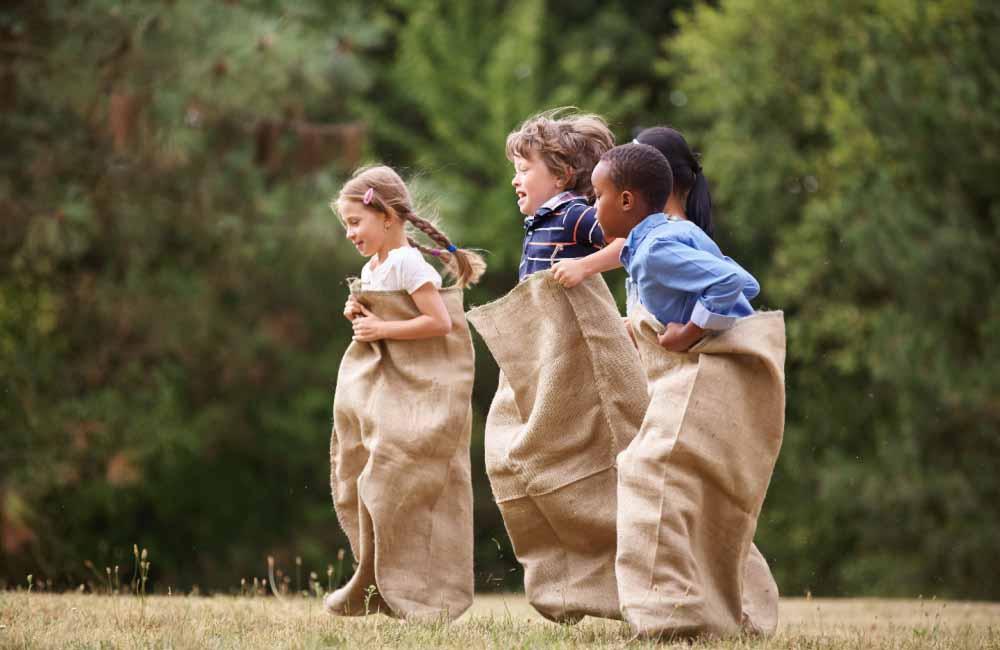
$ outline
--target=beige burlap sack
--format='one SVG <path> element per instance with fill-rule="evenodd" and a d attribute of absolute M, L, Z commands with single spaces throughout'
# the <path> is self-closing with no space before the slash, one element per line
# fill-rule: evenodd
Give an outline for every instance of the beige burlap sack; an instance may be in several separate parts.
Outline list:
<path fill-rule="evenodd" d="M 539 613 L 553 620 L 571 621 L 586 615 L 620 619 L 614 570 L 616 505 L 615 456 L 628 445 L 638 428 L 648 400 L 645 378 L 636 351 L 629 340 L 613 299 L 601 276 L 592 277 L 573 289 L 565 290 L 547 271 L 533 274 L 503 298 L 470 311 L 467 316 L 491 350 L 501 370 L 500 383 L 485 425 L 486 469 L 517 558 L 524 567 L 526 596 Z"/>
<path fill-rule="evenodd" d="M 784 322 L 782 312 L 767 312 L 740 319 L 730 330 L 708 337 L 684 355 L 665 351 L 655 339 L 663 327 L 639 305 L 635 307 L 630 318 L 650 384 L 651 401 L 638 436 L 618 458 L 619 478 L 618 558 L 615 566 L 624 617 L 641 636 L 727 635 L 743 631 L 772 632 L 777 622 L 777 591 L 763 557 L 751 547 L 756 524 L 781 444 L 784 422 Z"/>
<path fill-rule="evenodd" d="M 473 347 L 463 311 L 462 290 L 452 288 L 440 291 L 454 325 L 449 335 L 419 340 L 384 340 L 373 343 L 351 342 L 342 360 L 335 389 L 333 434 L 331 441 L 331 489 L 338 518 L 349 539 L 358 567 L 348 584 L 326 597 L 327 610 L 341 615 L 361 615 L 377 611 L 404 618 L 457 618 L 471 605 L 473 597 L 473 559 L 472 498 L 470 468 L 471 396 L 474 371 Z M 385 320 L 405 320 L 421 313 L 405 291 L 355 293 L 360 301 Z"/>

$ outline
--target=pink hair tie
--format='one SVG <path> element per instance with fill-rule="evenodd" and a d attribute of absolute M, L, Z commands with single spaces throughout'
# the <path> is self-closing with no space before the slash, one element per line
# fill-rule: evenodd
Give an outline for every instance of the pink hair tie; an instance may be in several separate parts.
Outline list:
<path fill-rule="evenodd" d="M 368 206 L 371 202 L 373 197 L 374 189 L 373 187 L 369 187 L 365 193 L 363 199 L 363 204 Z"/>
<path fill-rule="evenodd" d="M 441 251 L 438 249 L 432 249 L 431 252 L 432 255 L 436 257 L 440 257 Z"/>

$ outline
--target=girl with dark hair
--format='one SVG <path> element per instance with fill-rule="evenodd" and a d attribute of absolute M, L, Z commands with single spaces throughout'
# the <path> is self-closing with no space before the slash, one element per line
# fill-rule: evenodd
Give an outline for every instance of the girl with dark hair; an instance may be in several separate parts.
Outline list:
<path fill-rule="evenodd" d="M 638 134 L 634 142 L 652 146 L 662 153 L 670 165 L 673 176 L 673 189 L 664 208 L 664 213 L 686 219 L 698 226 L 709 236 L 713 236 L 712 207 L 708 184 L 699 162 L 700 154 L 693 152 L 680 132 L 670 127 L 658 126 L 645 129 Z"/>
<path fill-rule="evenodd" d="M 671 217 L 690 221 L 701 228 L 709 237 L 713 236 L 712 206 L 708 185 L 700 164 L 700 155 L 692 150 L 680 132 L 670 127 L 658 126 L 643 129 L 633 142 L 654 147 L 668 160 L 673 176 L 673 185 L 662 211 Z M 621 239 L 610 242 L 603 250 L 584 258 L 557 262 L 553 267 L 553 277 L 567 288 L 572 288 L 591 275 L 621 267 L 620 254 L 625 242 Z"/>

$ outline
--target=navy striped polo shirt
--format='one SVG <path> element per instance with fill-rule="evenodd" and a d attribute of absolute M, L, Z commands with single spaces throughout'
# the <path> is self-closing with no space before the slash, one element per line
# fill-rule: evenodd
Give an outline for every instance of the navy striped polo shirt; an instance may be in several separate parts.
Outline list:
<path fill-rule="evenodd" d="M 573 259 L 588 256 L 606 245 L 604 234 L 596 218 L 596 209 L 583 197 L 570 192 L 564 192 L 546 201 L 533 216 L 524 219 L 525 234 L 519 271 L 519 281 L 533 273 L 550 268 L 555 261 L 562 259 Z"/>

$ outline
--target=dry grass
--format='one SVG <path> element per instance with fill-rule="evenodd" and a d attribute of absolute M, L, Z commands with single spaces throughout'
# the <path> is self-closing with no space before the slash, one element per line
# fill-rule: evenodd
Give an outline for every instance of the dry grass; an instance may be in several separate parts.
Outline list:
<path fill-rule="evenodd" d="M 0 648 L 302 648 L 364 648 L 387 647 L 416 648 L 597 648 L 692 647 L 630 640 L 628 629 L 621 623 L 588 619 L 576 626 L 560 626 L 543 621 L 519 595 L 479 596 L 474 607 L 455 624 L 408 624 L 381 616 L 356 619 L 337 619 L 324 613 L 317 599 L 295 598 L 279 601 L 269 598 L 159 596 L 146 598 L 145 603 L 136 598 L 69 594 L 63 595 L 0 592 Z M 782 624 L 778 635 L 771 639 L 735 639 L 697 642 L 693 647 L 732 650 L 821 648 L 897 650 L 916 648 L 1000 648 L 1000 604 L 929 601 L 786 599 L 781 604 Z"/>

